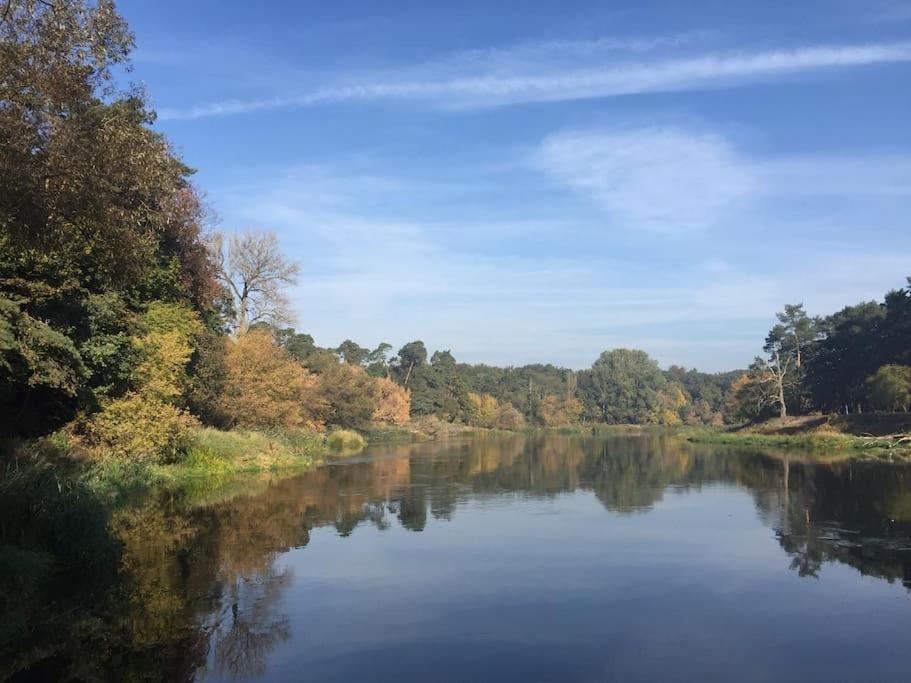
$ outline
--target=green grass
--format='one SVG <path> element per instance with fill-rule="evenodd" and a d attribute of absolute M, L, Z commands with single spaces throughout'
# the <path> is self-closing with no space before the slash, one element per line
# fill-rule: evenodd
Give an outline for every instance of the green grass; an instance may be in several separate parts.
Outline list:
<path fill-rule="evenodd" d="M 321 434 L 314 432 L 265 432 L 242 430 L 224 431 L 212 428 L 200 428 L 193 431 L 183 458 L 177 463 L 162 465 L 144 465 L 122 459 L 107 459 L 96 463 L 88 469 L 84 479 L 97 491 L 116 497 L 155 487 L 174 488 L 202 488 L 206 493 L 227 487 L 230 481 L 242 474 L 301 470 L 310 468 L 323 459 L 327 452 L 326 442 Z"/>
<path fill-rule="evenodd" d="M 882 455 L 886 453 L 905 454 L 911 452 L 911 445 L 899 439 L 883 437 L 873 438 L 834 433 L 810 433 L 787 435 L 761 434 L 747 431 L 735 432 L 708 430 L 681 431 L 681 435 L 689 442 L 757 447 L 791 448 L 815 451 L 841 451 L 868 452 L 875 455 Z"/>
<path fill-rule="evenodd" d="M 363 449 L 367 443 L 366 439 L 359 433 L 351 430 L 339 429 L 330 433 L 326 439 L 326 443 L 329 449 L 336 452 L 356 452 Z"/>

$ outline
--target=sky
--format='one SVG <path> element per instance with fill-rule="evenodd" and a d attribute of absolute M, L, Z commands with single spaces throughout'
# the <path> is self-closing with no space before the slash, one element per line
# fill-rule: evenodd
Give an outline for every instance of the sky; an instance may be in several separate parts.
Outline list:
<path fill-rule="evenodd" d="M 783 304 L 803 302 L 810 313 L 823 315 L 904 285 L 911 264 L 911 0 L 618 2 L 456 1 L 272 2 L 121 0 L 119 7 L 137 36 L 131 79 L 147 88 L 160 129 L 191 168 L 220 231 L 272 230 L 302 273 L 290 293 L 299 329 L 326 347 L 350 338 L 367 347 L 422 339 L 430 349 L 450 349 L 459 361 L 512 365 L 539 362 L 587 368 L 605 348 L 640 347 L 660 362 L 718 372 L 748 365 Z"/>

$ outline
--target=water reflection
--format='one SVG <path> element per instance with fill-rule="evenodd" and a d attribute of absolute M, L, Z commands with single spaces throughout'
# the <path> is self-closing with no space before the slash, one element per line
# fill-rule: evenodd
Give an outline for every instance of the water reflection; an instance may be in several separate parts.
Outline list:
<path fill-rule="evenodd" d="M 608 515 L 645 517 L 669 494 L 722 486 L 752 495 L 758 516 L 781 546 L 781 564 L 808 578 L 820 577 L 827 562 L 851 567 L 864 575 L 911 587 L 911 468 L 883 463 L 832 461 L 783 454 L 695 447 L 659 433 L 621 436 L 511 436 L 373 448 L 358 459 L 280 481 L 257 479 L 238 483 L 236 491 L 204 487 L 148 497 L 113 512 L 107 527 L 120 546 L 120 574 L 101 589 L 31 605 L 33 615 L 43 615 L 46 627 L 32 627 L 12 636 L 6 654 L 6 674 L 18 671 L 19 678 L 189 680 L 199 677 L 249 679 L 266 674 L 271 656 L 284 643 L 306 639 L 310 634 L 296 631 L 286 594 L 295 581 L 293 569 L 281 563 L 290 550 L 308 546 L 316 529 L 331 527 L 340 536 L 358 536 L 358 527 L 428 533 L 429 520 L 456 520 L 461 506 L 480 502 L 508 506 L 510 501 L 555 499 L 564 494 L 595 496 Z"/>

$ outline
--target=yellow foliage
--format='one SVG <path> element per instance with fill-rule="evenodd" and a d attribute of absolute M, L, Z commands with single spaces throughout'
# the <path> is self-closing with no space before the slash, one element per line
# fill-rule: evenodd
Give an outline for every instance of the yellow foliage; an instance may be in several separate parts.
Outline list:
<path fill-rule="evenodd" d="M 318 378 L 311 373 L 275 344 L 271 336 L 267 332 L 253 331 L 239 337 L 228 346 L 226 357 L 226 374 L 223 393 L 220 399 L 220 408 L 234 425 L 248 428 L 265 427 L 298 428 L 316 428 L 322 426 L 327 404 L 322 395 Z"/>
<path fill-rule="evenodd" d="M 469 393 L 468 398 L 474 410 L 474 416 L 473 423 L 477 426 L 488 428 L 496 428 L 500 413 L 500 407 L 496 398 L 488 394 L 483 394 Z"/>
<path fill-rule="evenodd" d="M 407 424 L 410 420 L 410 403 L 411 397 L 409 391 L 387 378 L 378 378 L 375 382 L 375 389 L 376 405 L 372 418 L 376 422 L 400 426 Z"/>
<path fill-rule="evenodd" d="M 477 426 L 492 429 L 496 428 L 514 430 L 524 426 L 525 420 L 521 413 L 509 403 L 500 404 L 495 397 L 488 394 L 469 393 L 468 398 L 474 413 L 471 423 Z"/>
<path fill-rule="evenodd" d="M 153 463 L 174 462 L 187 443 L 191 429 L 199 425 L 195 418 L 171 404 L 157 398 L 133 393 L 128 394 L 107 404 L 87 421 L 85 428 L 86 438 L 91 452 L 98 458 L 114 457 Z"/>
<path fill-rule="evenodd" d="M 141 395 L 167 402 L 177 402 L 186 388 L 188 381 L 186 369 L 194 350 L 195 342 L 202 333 L 203 327 L 197 314 L 185 306 L 162 302 L 152 302 L 143 319 L 146 333 L 133 339 L 133 346 L 139 352 L 141 360 L 136 370 L 136 389 Z"/>
<path fill-rule="evenodd" d="M 675 426 L 683 424 L 682 413 L 689 404 L 688 396 L 679 385 L 672 384 L 665 390 L 659 391 L 657 395 L 657 405 L 649 415 L 649 422 L 670 426 Z"/>
<path fill-rule="evenodd" d="M 574 397 L 569 397 L 561 399 L 553 395 L 547 395 L 537 403 L 537 415 L 542 424 L 547 427 L 555 427 L 564 426 L 576 423 L 580 420 L 583 410 L 582 402 Z"/>

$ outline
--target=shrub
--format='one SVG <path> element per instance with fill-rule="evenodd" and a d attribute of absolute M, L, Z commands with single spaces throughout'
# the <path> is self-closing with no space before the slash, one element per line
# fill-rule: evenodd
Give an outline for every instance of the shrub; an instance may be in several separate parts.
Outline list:
<path fill-rule="evenodd" d="M 129 393 L 123 397 L 105 404 L 100 411 L 86 421 L 83 431 L 91 453 L 98 459 L 112 458 L 127 459 L 150 464 L 158 464 L 176 461 L 187 445 L 190 430 L 198 424 L 193 417 L 176 407 L 159 399 L 133 393 Z"/>
<path fill-rule="evenodd" d="M 326 441 L 327 445 L 333 450 L 338 451 L 349 450 L 360 450 L 366 446 L 366 441 L 363 436 L 358 433 L 351 430 L 345 430 L 336 430 L 329 434 Z"/>

